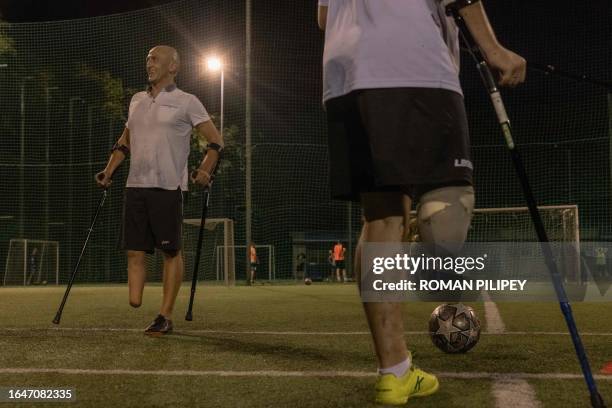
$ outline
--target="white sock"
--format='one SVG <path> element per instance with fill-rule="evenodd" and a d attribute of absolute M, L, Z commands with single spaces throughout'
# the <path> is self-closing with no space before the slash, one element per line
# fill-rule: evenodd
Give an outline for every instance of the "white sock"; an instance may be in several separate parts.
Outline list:
<path fill-rule="evenodd" d="M 411 365 L 411 358 L 409 357 L 404 361 L 391 367 L 385 368 L 381 368 L 377 371 L 382 375 L 387 374 L 393 374 L 398 378 L 406 374 L 406 372 L 410 369 Z"/>

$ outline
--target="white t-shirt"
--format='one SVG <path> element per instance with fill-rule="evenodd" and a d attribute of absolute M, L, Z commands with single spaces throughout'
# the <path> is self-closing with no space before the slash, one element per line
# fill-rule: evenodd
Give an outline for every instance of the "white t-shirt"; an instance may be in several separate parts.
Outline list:
<path fill-rule="evenodd" d="M 409 87 L 441 88 L 462 93 L 459 81 L 459 57 L 458 30 L 452 18 L 445 15 L 443 7 L 438 0 L 319 0 L 319 5 L 328 7 L 323 64 L 323 100 L 344 95 L 358 89 Z"/>
<path fill-rule="evenodd" d="M 128 120 L 125 124 L 130 133 L 130 167 L 126 187 L 136 187 L 159 188 L 170 190 L 175 190 L 180 186 L 181 190 L 188 191 L 188 174 L 187 163 L 190 150 L 190 141 L 192 128 L 211 119 L 198 98 L 171 85 L 162 91 L 154 98 L 147 92 L 136 93 L 132 98 L 130 103 Z"/>

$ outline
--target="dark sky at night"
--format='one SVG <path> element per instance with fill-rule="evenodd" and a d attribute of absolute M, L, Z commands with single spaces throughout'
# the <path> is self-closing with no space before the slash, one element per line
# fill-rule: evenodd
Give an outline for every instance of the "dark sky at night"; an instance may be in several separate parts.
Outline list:
<path fill-rule="evenodd" d="M 67 0 L 44 1 L 38 0 L 2 0 L 0 10 L 4 20 L 11 22 L 25 22 L 61 20 L 97 16 L 117 13 L 149 7 L 153 5 L 165 4 L 172 0 L 109 0 L 99 1 Z"/>

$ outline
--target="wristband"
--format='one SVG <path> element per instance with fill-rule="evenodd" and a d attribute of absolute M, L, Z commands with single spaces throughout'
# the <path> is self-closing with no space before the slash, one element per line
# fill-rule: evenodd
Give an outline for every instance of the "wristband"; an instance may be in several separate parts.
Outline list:
<path fill-rule="evenodd" d="M 206 147 L 206 150 L 214 150 L 216 151 L 221 155 L 224 149 L 222 146 L 216 143 L 208 143 Z"/>
<path fill-rule="evenodd" d="M 115 143 L 112 148 L 111 150 L 111 154 L 117 150 L 121 151 L 125 156 L 128 156 L 130 151 L 128 147 L 122 144 L 116 143 Z"/>

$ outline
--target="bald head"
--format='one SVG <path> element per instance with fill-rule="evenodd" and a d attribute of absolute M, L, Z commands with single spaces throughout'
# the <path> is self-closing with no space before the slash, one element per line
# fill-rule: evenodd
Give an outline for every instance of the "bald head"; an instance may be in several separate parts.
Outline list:
<path fill-rule="evenodd" d="M 147 55 L 147 64 L 146 64 L 148 79 L 151 84 L 155 84 L 160 82 L 170 80 L 172 83 L 178 72 L 180 64 L 180 60 L 179 55 L 176 49 L 170 46 L 164 45 L 160 45 L 152 48 Z"/>
<path fill-rule="evenodd" d="M 179 55 L 176 49 L 173 47 L 165 45 L 158 45 L 151 49 L 149 53 L 150 55 L 152 52 L 161 54 L 162 55 L 166 58 L 168 58 L 177 64 L 179 64 Z"/>

